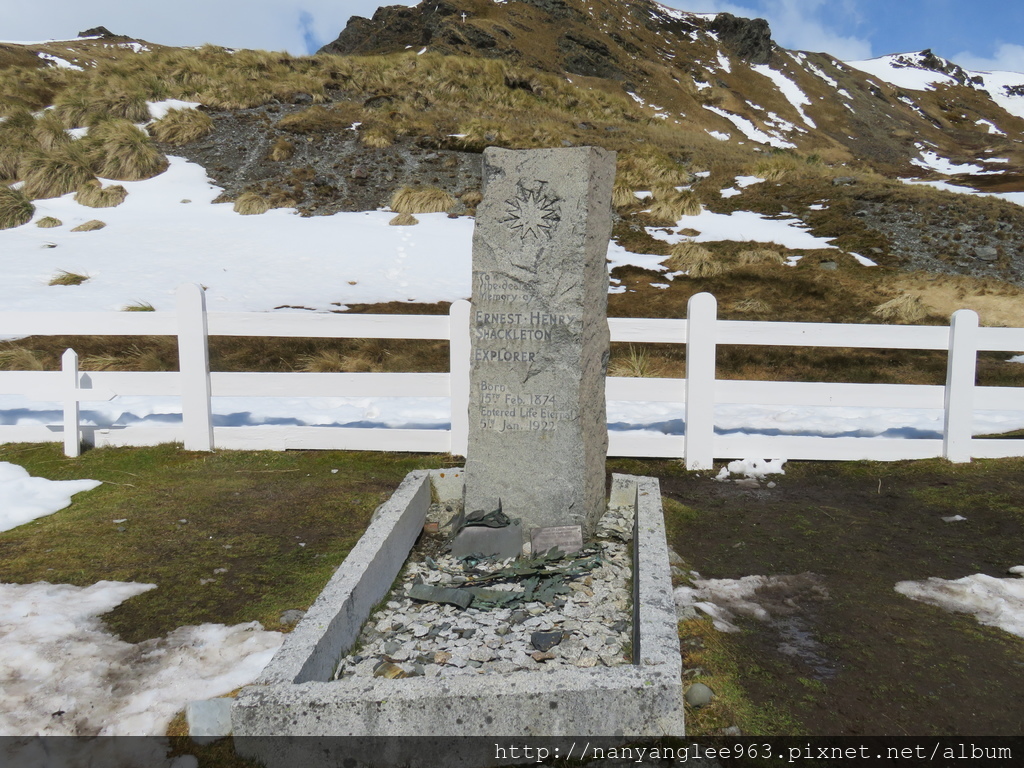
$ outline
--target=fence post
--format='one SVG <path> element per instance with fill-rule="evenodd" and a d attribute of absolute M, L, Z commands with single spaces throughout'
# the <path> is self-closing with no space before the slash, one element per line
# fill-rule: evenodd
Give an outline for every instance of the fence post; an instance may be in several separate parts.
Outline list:
<path fill-rule="evenodd" d="M 713 295 L 707 292 L 695 294 L 689 299 L 687 308 L 685 414 L 684 455 L 686 468 L 690 470 L 712 468 L 713 460 L 716 342 L 717 303 Z"/>
<path fill-rule="evenodd" d="M 450 454 L 465 457 L 468 451 L 470 376 L 470 357 L 471 353 L 470 332 L 470 302 L 462 299 L 451 304 L 449 315 L 450 321 L 449 344 L 450 363 L 451 429 L 451 441 Z"/>
<path fill-rule="evenodd" d="M 80 404 L 78 398 L 79 375 L 78 356 L 74 350 L 69 348 L 62 354 L 62 375 L 64 388 L 67 392 L 63 407 L 63 432 L 64 452 L 66 457 L 78 457 L 81 453 L 81 442 L 79 437 L 80 417 Z"/>
<path fill-rule="evenodd" d="M 195 284 L 182 284 L 177 291 L 177 309 L 179 362 L 184 439 L 185 450 L 208 451 L 213 450 L 213 437 L 206 306 L 204 289 Z"/>
<path fill-rule="evenodd" d="M 951 319 L 949 349 L 947 359 L 947 372 L 944 401 L 943 457 L 952 462 L 959 463 L 970 462 L 973 419 L 974 395 L 978 345 L 978 314 L 972 310 L 961 309 L 954 312 Z"/>

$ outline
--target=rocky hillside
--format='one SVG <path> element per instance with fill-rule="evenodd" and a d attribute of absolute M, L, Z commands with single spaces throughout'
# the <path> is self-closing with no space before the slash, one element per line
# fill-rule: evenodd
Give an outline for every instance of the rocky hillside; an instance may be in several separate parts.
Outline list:
<path fill-rule="evenodd" d="M 403 187 L 437 187 L 452 195 L 451 215 L 471 214 L 479 195 L 479 154 L 488 144 L 517 148 L 594 144 L 619 152 L 616 239 L 631 250 L 670 257 L 675 251 L 656 230 L 694 237 L 682 218 L 701 210 L 725 214 L 741 210 L 797 219 L 846 254 L 823 262 L 854 270 L 867 258 L 885 267 L 988 278 L 1024 286 L 1024 207 L 1024 126 L 1024 74 L 970 72 L 927 51 L 848 63 L 824 53 L 783 50 L 763 20 L 676 11 L 647 0 L 430 0 L 413 7 L 384 7 L 370 19 L 355 18 L 315 58 L 222 49 L 177 50 L 97 30 L 90 38 L 36 46 L 0 45 L 0 136 L 10 149 L 0 152 L 0 180 L 17 181 L 44 166 L 42 155 L 53 151 L 40 136 L 62 128 L 84 132 L 108 113 L 129 119 L 126 104 L 172 98 L 195 105 L 194 129 L 182 130 L 164 120 L 149 127 L 157 151 L 199 161 L 237 206 L 296 207 L 304 216 L 382 207 Z M 705 242 L 703 259 L 738 260 L 740 234 L 733 241 Z M 773 249 L 785 259 L 797 254 L 776 243 L 745 244 Z"/>

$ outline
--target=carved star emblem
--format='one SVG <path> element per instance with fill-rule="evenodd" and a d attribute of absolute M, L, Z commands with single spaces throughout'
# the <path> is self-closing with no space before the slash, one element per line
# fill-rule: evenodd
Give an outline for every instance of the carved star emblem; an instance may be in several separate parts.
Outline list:
<path fill-rule="evenodd" d="M 506 201 L 506 212 L 509 217 L 504 220 L 525 240 L 529 235 L 537 239 L 542 235 L 550 239 L 554 228 L 561 219 L 557 199 L 544 194 L 543 187 L 531 190 L 520 187 L 516 196 Z"/>

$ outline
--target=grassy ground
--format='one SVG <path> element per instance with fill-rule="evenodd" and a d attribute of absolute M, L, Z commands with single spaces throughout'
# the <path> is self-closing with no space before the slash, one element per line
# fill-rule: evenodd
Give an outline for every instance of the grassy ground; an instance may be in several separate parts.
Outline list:
<path fill-rule="evenodd" d="M 827 600 L 812 599 L 800 594 L 761 594 L 758 599 L 785 603 L 788 612 L 766 621 L 743 619 L 740 634 L 718 634 L 703 619 L 681 623 L 682 649 L 691 680 L 704 682 L 719 694 L 710 707 L 689 714 L 688 732 L 708 735 L 735 724 L 747 735 L 1013 735 L 1019 733 L 1024 701 L 1024 639 L 979 623 L 970 615 L 954 613 L 903 597 L 893 589 L 896 582 L 929 578 L 956 579 L 978 573 L 1008 579 L 1007 569 L 1024 563 L 1020 542 L 1024 531 L 1024 459 L 1006 459 L 953 465 L 941 460 L 909 462 L 790 463 L 774 488 L 744 489 L 710 480 L 709 473 L 686 472 L 671 462 L 609 462 L 620 471 L 643 471 L 660 476 L 671 544 L 704 579 L 734 579 L 751 575 L 815 574 L 828 592 Z M 947 524 L 941 518 L 961 514 L 966 520 Z"/>
<path fill-rule="evenodd" d="M 409 470 L 443 465 L 444 457 L 362 452 L 242 452 L 192 453 L 173 446 L 137 449 L 91 450 L 76 459 L 61 457 L 58 445 L 0 446 L 0 459 L 24 466 L 32 475 L 55 479 L 91 478 L 104 481 L 98 489 L 77 495 L 69 508 L 0 535 L 0 581 L 18 583 L 45 581 L 85 586 L 104 579 L 158 584 L 158 588 L 124 603 L 105 617 L 108 628 L 130 643 L 160 636 L 179 626 L 211 622 L 231 624 L 259 620 L 269 629 L 281 629 L 278 618 L 288 608 L 307 608 L 365 529 L 373 510 L 388 497 Z"/>
<path fill-rule="evenodd" d="M 825 580 L 830 599 L 812 604 L 797 602 L 800 631 L 815 642 L 817 658 L 781 653 L 783 629 L 777 623 L 746 620 L 739 634 L 721 634 L 700 618 L 679 624 L 687 682 L 702 681 L 718 694 L 711 706 L 688 712 L 688 733 L 700 736 L 736 725 L 746 735 L 944 734 L 979 735 L 1017 732 L 1024 699 L 1024 640 L 958 615 L 904 598 L 892 589 L 896 581 L 934 576 L 951 579 L 979 572 L 999 577 L 1022 560 L 1019 542 L 1024 534 L 1024 459 L 951 464 L 941 461 L 901 462 L 789 463 L 774 489 L 745 489 L 712 481 L 708 472 L 686 472 L 677 461 L 609 460 L 609 471 L 658 476 L 661 482 L 670 544 L 706 579 L 813 572 Z M 283 610 L 308 607 L 365 528 L 372 513 L 410 469 L 452 465 L 452 457 L 358 452 L 188 452 L 176 447 L 89 450 L 77 459 L 62 458 L 57 445 L 0 445 L 0 457 L 50 479 L 95 478 L 105 484 L 76 497 L 69 508 L 0 535 L 0 582 L 91 584 L 102 579 L 156 583 L 158 588 L 129 600 L 103 618 L 109 629 L 131 643 L 159 636 L 179 626 L 204 622 L 235 623 L 256 620 L 275 630 Z M 956 513 L 968 520 L 948 525 L 939 518 Z"/>

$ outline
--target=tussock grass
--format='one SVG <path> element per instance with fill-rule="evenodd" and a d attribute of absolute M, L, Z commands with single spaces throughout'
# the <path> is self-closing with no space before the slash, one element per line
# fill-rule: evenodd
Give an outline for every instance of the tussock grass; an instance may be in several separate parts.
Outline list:
<path fill-rule="evenodd" d="M 47 216 L 42 218 L 37 222 L 36 226 L 40 228 L 53 228 L 62 226 L 64 224 L 61 220 L 51 216 Z"/>
<path fill-rule="evenodd" d="M 90 131 L 90 138 L 98 143 L 98 151 L 101 157 L 97 167 L 97 174 L 105 178 L 130 181 L 148 179 L 161 173 L 169 166 L 166 157 L 157 149 L 148 135 L 127 120 L 116 119 L 102 122 Z"/>
<path fill-rule="evenodd" d="M 84 88 L 80 89 L 76 88 L 64 91 L 57 97 L 53 107 L 53 114 L 61 120 L 65 126 L 72 128 L 80 128 L 89 126 L 95 120 L 100 108 L 93 95 Z"/>
<path fill-rule="evenodd" d="M 870 313 L 875 317 L 884 321 L 905 324 L 912 324 L 920 322 L 930 314 L 930 308 L 922 302 L 919 297 L 905 294 L 875 306 Z"/>
<path fill-rule="evenodd" d="M 393 145 L 396 139 L 396 133 L 392 127 L 381 123 L 372 123 L 365 126 L 361 126 L 358 134 L 360 142 L 365 146 L 372 148 L 381 149 L 389 147 Z"/>
<path fill-rule="evenodd" d="M 34 135 L 35 119 L 29 111 L 21 110 L 13 113 L 4 121 L 0 123 L 0 181 L 12 181 L 21 178 L 20 170 L 25 158 L 29 152 L 38 152 L 39 148 L 38 141 Z"/>
<path fill-rule="evenodd" d="M 7 229 L 23 225 L 29 222 L 34 214 L 35 208 L 27 196 L 21 191 L 0 183 L 0 229 Z"/>
<path fill-rule="evenodd" d="M 678 190 L 674 187 L 668 186 L 656 186 L 652 191 L 654 201 L 650 207 L 649 214 L 651 218 L 664 225 L 673 225 L 683 217 L 699 215 L 702 209 L 701 203 L 694 193 L 688 190 Z"/>
<path fill-rule="evenodd" d="M 624 356 L 614 357 L 609 363 L 607 375 L 617 377 L 644 378 L 657 377 L 661 375 L 661 369 L 652 359 L 646 349 L 637 348 L 630 344 Z"/>
<path fill-rule="evenodd" d="M 478 190 L 471 190 L 462 194 L 459 198 L 468 211 L 473 211 L 483 202 L 483 194 Z"/>
<path fill-rule="evenodd" d="M 272 207 L 269 200 L 264 196 L 254 192 L 244 192 L 234 201 L 233 210 L 242 215 L 259 215 L 267 212 Z"/>
<path fill-rule="evenodd" d="M 361 111 L 357 104 L 349 102 L 344 102 L 337 104 L 333 104 L 329 107 L 315 105 L 303 110 L 286 115 L 277 122 L 277 127 L 292 133 L 302 134 L 321 133 L 345 130 L 360 119 Z"/>
<path fill-rule="evenodd" d="M 107 208 L 119 206 L 127 197 L 127 190 L 122 185 L 111 185 L 104 188 L 99 181 L 95 179 L 87 182 L 79 188 L 75 195 L 75 201 L 82 205 L 94 208 Z"/>
<path fill-rule="evenodd" d="M 637 207 L 641 202 L 636 196 L 632 187 L 623 181 L 616 180 L 613 188 L 612 203 L 614 208 L 621 210 Z"/>
<path fill-rule="evenodd" d="M 119 350 L 115 353 L 83 355 L 80 360 L 80 368 L 84 370 L 102 371 L 113 370 L 149 372 L 173 371 L 178 369 L 177 352 L 171 339 L 164 339 L 159 344 L 142 347 L 134 344 L 123 350 Z M 152 311 L 151 307 L 149 310 L 123 310 L 126 311 Z"/>
<path fill-rule="evenodd" d="M 398 213 L 405 213 L 409 214 L 443 212 L 450 210 L 456 203 L 455 198 L 444 190 L 434 187 L 403 187 L 395 192 L 391 197 L 390 206 L 392 210 Z"/>
<path fill-rule="evenodd" d="M 49 152 L 39 152 L 29 155 L 23 164 L 25 185 L 23 190 L 27 196 L 33 199 L 44 199 L 58 197 L 75 191 L 89 181 L 95 178 L 94 166 L 95 160 L 91 145 L 83 140 L 58 146 Z"/>
<path fill-rule="evenodd" d="M 170 109 L 163 118 L 152 123 L 148 128 L 150 135 L 157 141 L 179 146 L 195 141 L 209 134 L 213 128 L 212 118 L 205 112 L 197 109 Z"/>
<path fill-rule="evenodd" d="M 775 150 L 770 154 L 754 163 L 750 170 L 751 174 L 763 179 L 768 182 L 780 182 L 784 180 L 796 180 L 814 177 L 829 177 L 837 174 L 816 154 L 805 156 L 789 150 Z"/>
<path fill-rule="evenodd" d="M 33 371 L 44 370 L 44 366 L 40 356 L 30 349 L 4 344 L 0 349 L 0 370 L 26 370 Z"/>
<path fill-rule="evenodd" d="M 69 230 L 72 232 L 87 232 L 99 230 L 106 227 L 106 223 L 102 221 L 93 219 Z"/>
<path fill-rule="evenodd" d="M 396 226 L 410 226 L 418 224 L 419 220 L 409 213 L 400 213 L 394 217 L 389 221 L 389 225 Z"/>
<path fill-rule="evenodd" d="M 285 161 L 290 159 L 294 156 L 295 150 L 295 145 L 284 137 L 278 137 L 268 154 L 268 159 L 275 162 Z"/>
<path fill-rule="evenodd" d="M 65 122 L 52 110 L 46 110 L 35 122 L 32 133 L 40 148 L 46 152 L 62 144 L 68 144 L 74 140 L 71 135 L 67 132 Z"/>
<path fill-rule="evenodd" d="M 718 276 L 725 272 L 725 267 L 720 261 L 716 259 L 710 250 L 698 244 L 688 241 L 684 241 L 672 247 L 670 257 L 663 263 L 672 270 L 686 272 L 689 278 L 705 278 Z"/>
<path fill-rule="evenodd" d="M 48 286 L 75 286 L 80 285 L 90 279 L 88 275 L 83 275 L 64 270 L 59 270 L 57 274 L 48 282 Z"/>
<path fill-rule="evenodd" d="M 312 354 L 302 355 L 298 358 L 298 370 L 305 372 L 345 372 L 349 371 L 348 357 L 340 351 L 335 349 L 324 349 Z"/>
<path fill-rule="evenodd" d="M 752 249 L 741 251 L 737 256 L 739 264 L 744 265 L 770 264 L 775 265 L 784 265 L 786 261 L 785 257 L 778 252 L 770 249 Z"/>
<path fill-rule="evenodd" d="M 746 298 L 735 303 L 732 307 L 733 311 L 744 314 L 752 314 L 765 315 L 771 312 L 771 306 L 766 302 L 760 299 L 754 298 Z"/>
<path fill-rule="evenodd" d="M 142 301 L 136 301 L 131 304 L 123 306 L 121 311 L 128 312 L 153 312 L 155 309 L 152 304 Z"/>
<path fill-rule="evenodd" d="M 132 123 L 147 123 L 150 119 L 150 113 L 147 101 L 147 94 L 139 90 L 128 90 L 119 88 L 115 86 L 101 90 L 94 96 L 92 112 L 100 119 L 113 117 L 126 120 Z"/>

